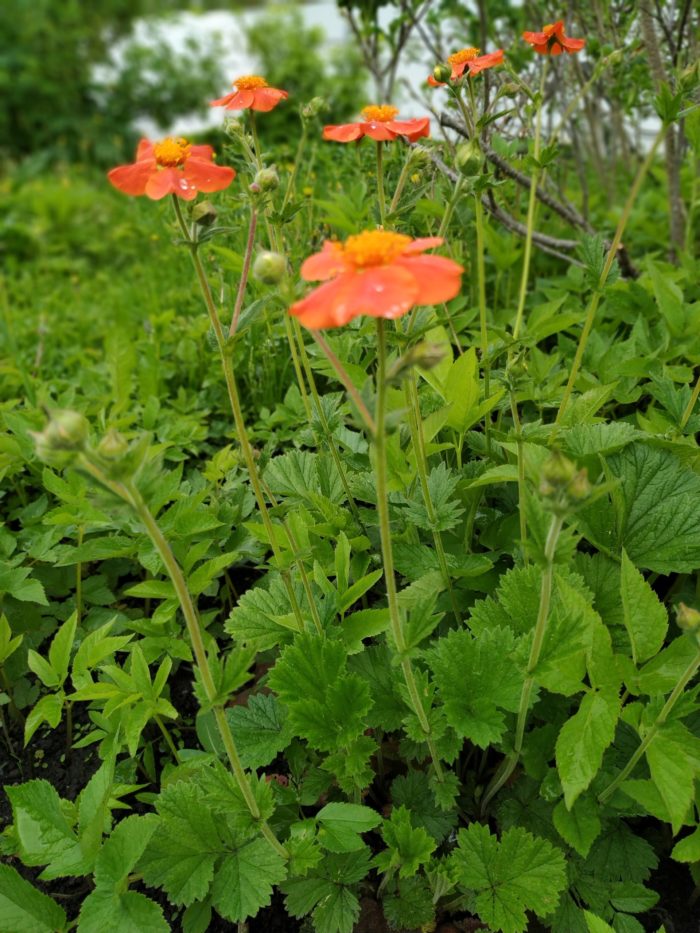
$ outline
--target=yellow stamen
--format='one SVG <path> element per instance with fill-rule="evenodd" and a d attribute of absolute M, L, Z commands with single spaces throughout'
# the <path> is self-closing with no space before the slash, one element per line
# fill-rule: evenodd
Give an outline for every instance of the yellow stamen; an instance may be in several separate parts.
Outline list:
<path fill-rule="evenodd" d="M 449 56 L 447 60 L 449 64 L 454 65 L 462 64 L 472 60 L 479 55 L 480 49 L 473 47 L 465 48 Z"/>
<path fill-rule="evenodd" d="M 390 105 L 369 105 L 362 109 L 361 113 L 364 119 L 369 122 L 387 122 L 393 120 L 398 113 L 398 108 Z"/>
<path fill-rule="evenodd" d="M 239 90 L 253 90 L 268 87 L 266 79 L 260 76 L 254 75 L 238 77 L 233 83 L 233 86 Z"/>
<path fill-rule="evenodd" d="M 162 167 L 177 167 L 183 165 L 189 156 L 191 151 L 191 146 L 187 140 L 181 137 L 176 138 L 172 137 L 168 137 L 154 145 L 154 154 L 157 164 Z"/>
<path fill-rule="evenodd" d="M 389 264 L 405 251 L 412 239 L 408 236 L 382 230 L 372 230 L 348 237 L 343 247 L 344 257 L 352 265 L 359 269 Z"/>

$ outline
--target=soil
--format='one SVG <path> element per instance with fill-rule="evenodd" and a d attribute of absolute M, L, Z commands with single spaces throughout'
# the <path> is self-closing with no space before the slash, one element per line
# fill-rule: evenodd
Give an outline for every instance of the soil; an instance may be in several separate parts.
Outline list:
<path fill-rule="evenodd" d="M 100 765 L 95 746 L 74 750 L 67 757 L 65 728 L 63 723 L 54 731 L 39 729 L 27 749 L 23 749 L 21 731 L 15 727 L 11 731 L 15 754 L 7 755 L 3 737 L 0 757 L 0 784 L 5 787 L 35 778 L 48 778 L 63 798 L 74 799 Z M 661 895 L 659 904 L 639 919 L 648 933 L 655 933 L 663 925 L 667 933 L 700 933 L 700 902 L 691 903 L 694 886 L 688 867 L 663 857 L 649 884 Z M 27 868 L 12 858 L 12 865 L 32 883 L 60 901 L 70 918 L 76 918 L 83 898 L 91 889 L 87 879 L 62 879 L 48 884 L 37 880 L 41 869 Z M 271 905 L 248 922 L 246 933 L 307 933 L 309 926 L 286 915 L 282 894 L 275 893 Z M 353 933 L 389 933 L 379 905 L 372 896 L 361 898 L 361 915 Z M 195 712 L 196 704 L 188 686 L 189 677 L 174 675 L 173 703 L 187 719 Z M 476 919 L 463 917 L 441 917 L 437 929 L 438 933 L 474 933 L 487 928 Z M 161 905 L 174 933 L 181 929 L 178 920 L 179 912 L 170 906 L 162 892 L 139 886 L 142 891 Z M 241 933 L 239 926 L 214 915 L 207 933 Z M 12 816 L 7 796 L 0 792 L 0 831 L 11 822 Z M 539 933 L 542 929 L 536 922 L 529 927 L 530 933 Z M 81 711 L 76 709 L 76 730 L 81 727 Z"/>

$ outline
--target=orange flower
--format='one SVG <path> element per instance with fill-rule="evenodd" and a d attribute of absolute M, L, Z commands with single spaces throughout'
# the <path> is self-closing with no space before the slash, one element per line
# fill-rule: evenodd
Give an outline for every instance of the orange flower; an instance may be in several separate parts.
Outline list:
<path fill-rule="evenodd" d="M 116 167 L 108 173 L 109 180 L 114 187 L 126 194 L 136 196 L 145 195 L 157 201 L 169 194 L 174 194 L 187 201 L 193 200 L 199 191 L 209 193 L 225 189 L 231 182 L 236 174 L 234 169 L 213 164 L 213 147 L 206 145 L 192 145 L 182 138 L 169 137 L 155 144 L 144 138 L 138 144 L 135 163 Z"/>
<path fill-rule="evenodd" d="M 465 48 L 449 56 L 447 60 L 448 64 L 452 66 L 452 73 L 450 77 L 453 81 L 461 77 L 466 70 L 473 76 L 487 69 L 503 63 L 504 52 L 502 48 L 479 57 L 479 48 Z M 432 86 L 443 86 L 445 82 L 439 82 L 430 74 L 427 82 Z"/>
<path fill-rule="evenodd" d="M 559 55 L 564 51 L 570 54 L 580 51 L 585 45 L 585 40 L 566 37 L 564 30 L 564 22 L 560 20 L 552 24 L 545 25 L 542 32 L 533 32 L 525 31 L 522 35 L 523 39 L 530 44 L 537 53 L 547 55 Z"/>
<path fill-rule="evenodd" d="M 419 138 L 429 136 L 429 125 L 430 121 L 428 117 L 401 121 L 394 120 L 398 113 L 398 109 L 390 105 L 372 105 L 366 107 L 361 111 L 364 121 L 340 125 L 329 125 L 324 127 L 323 134 L 323 139 L 346 143 L 355 141 L 367 136 L 377 141 L 385 141 L 394 140 L 398 136 L 406 136 L 411 143 Z"/>
<path fill-rule="evenodd" d="M 306 259 L 301 268 L 301 277 L 307 281 L 325 281 L 288 310 L 308 328 L 317 329 L 341 326 L 360 315 L 391 319 L 400 317 L 416 305 L 430 305 L 450 300 L 459 293 L 463 267 L 449 258 L 422 254 L 428 249 L 441 245 L 444 240 L 440 237 L 417 238 L 383 230 L 370 230 L 351 236 L 342 244 L 336 241 L 325 241 L 322 251 Z"/>
<path fill-rule="evenodd" d="M 288 98 L 288 92 L 268 86 L 267 81 L 262 77 L 254 75 L 240 77 L 233 82 L 234 91 L 219 99 L 209 102 L 212 107 L 221 106 L 229 110 L 238 110 L 249 109 L 266 112 L 271 111 L 280 101 Z"/>

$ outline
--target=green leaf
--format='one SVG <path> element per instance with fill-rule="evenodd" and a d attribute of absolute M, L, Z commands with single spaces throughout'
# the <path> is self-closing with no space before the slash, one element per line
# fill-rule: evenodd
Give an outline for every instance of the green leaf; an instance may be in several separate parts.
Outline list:
<path fill-rule="evenodd" d="M 285 861 L 270 845 L 264 838 L 258 837 L 243 844 L 233 852 L 225 855 L 215 874 L 211 892 L 212 904 L 222 916 L 234 922 L 241 922 L 248 918 L 256 915 L 261 908 L 270 905 L 273 888 L 285 879 L 286 873 Z"/>
<path fill-rule="evenodd" d="M 487 827 L 473 822 L 467 829 L 460 830 L 458 837 L 458 849 L 449 857 L 461 888 L 473 893 L 475 910 L 483 921 L 503 933 L 523 933 L 527 926 L 526 911 L 533 911 L 538 917 L 545 917 L 556 909 L 560 895 L 567 883 L 565 860 L 561 852 L 544 839 L 533 836 L 522 828 L 517 827 L 504 832 L 500 842 L 492 835 Z"/>
<path fill-rule="evenodd" d="M 371 866 L 368 848 L 364 847 L 360 851 L 339 855 L 331 854 L 321 862 L 310 877 L 288 881 L 281 886 L 286 895 L 285 902 L 288 911 L 292 916 L 301 917 L 311 912 L 317 933 L 352 933 L 360 912 L 359 901 L 349 886 L 356 884 L 366 876 Z"/>
<path fill-rule="evenodd" d="M 589 911 L 584 911 L 584 915 L 589 933 L 615 933 L 614 928 L 609 925 L 603 920 Z"/>
<path fill-rule="evenodd" d="M 163 888 L 173 903 L 187 906 L 197 900 L 202 900 L 208 893 L 213 877 L 215 864 L 223 849 L 217 822 L 211 812 L 201 801 L 201 793 L 195 785 L 178 782 L 163 789 L 157 800 L 158 811 L 161 818 L 140 862 L 140 868 L 148 885 Z"/>
<path fill-rule="evenodd" d="M 615 694 L 605 694 L 591 691 L 584 696 L 578 710 L 562 727 L 556 743 L 556 764 L 564 791 L 566 806 L 570 809 L 580 794 L 587 789 L 600 768 L 604 752 L 614 739 L 615 730 L 620 711 L 620 698 Z"/>
<path fill-rule="evenodd" d="M 673 833 L 677 833 L 687 818 L 689 809 L 694 799 L 694 783 L 696 775 L 700 771 L 699 740 L 679 722 L 667 723 L 658 731 L 646 750 L 646 757 L 653 780 L 670 814 Z"/>
<path fill-rule="evenodd" d="M 57 727 L 61 719 L 64 699 L 62 693 L 52 694 L 42 697 L 29 713 L 25 721 L 24 741 L 25 747 L 43 721 L 53 729 Z"/>
<path fill-rule="evenodd" d="M 411 813 L 405 806 L 394 806 L 390 818 L 384 821 L 382 829 L 382 836 L 388 848 L 377 855 L 375 861 L 380 870 L 384 872 L 398 869 L 401 879 L 415 875 L 421 866 L 428 862 L 437 845 L 436 841 L 421 827 L 413 827 Z"/>
<path fill-rule="evenodd" d="M 477 405 L 479 398 L 478 366 L 475 349 L 471 348 L 464 353 L 458 356 L 450 368 L 444 386 L 444 398 L 451 406 L 447 420 L 447 424 L 454 429 L 461 432 L 467 430 L 471 423 L 469 419 L 470 410 Z"/>
<path fill-rule="evenodd" d="M 553 821 L 557 830 L 564 840 L 583 857 L 587 856 L 593 843 L 600 833 L 602 828 L 599 813 L 599 807 L 593 797 L 579 797 L 569 810 L 564 801 L 559 801 L 553 812 Z"/>
<path fill-rule="evenodd" d="M 50 783 L 44 780 L 33 780 L 20 785 L 7 787 L 6 791 L 12 807 L 14 825 L 18 843 L 18 852 L 24 864 L 31 866 L 47 865 L 40 877 L 47 879 L 73 874 L 84 874 L 90 869 L 84 862 L 79 843 L 67 818 L 59 795 Z M 53 862 L 64 866 L 57 874 L 53 870 Z"/>
<path fill-rule="evenodd" d="M 446 812 L 437 805 L 429 781 L 428 775 L 421 771 L 409 770 L 408 774 L 396 776 L 391 787 L 391 798 L 395 807 L 405 806 L 411 811 L 413 825 L 424 828 L 437 842 L 442 842 L 457 823 L 457 813 L 452 805 Z"/>
<path fill-rule="evenodd" d="M 601 499 L 579 513 L 579 522 L 589 540 L 607 550 L 624 547 L 630 559 L 636 566 L 665 574 L 691 572 L 700 566 L 700 513 L 696 507 L 700 492 L 700 475 L 683 465 L 671 451 L 634 443 L 606 460 L 606 471 L 609 480 L 620 480 L 612 495 L 612 504 Z"/>
<path fill-rule="evenodd" d="M 77 612 L 74 612 L 69 618 L 58 630 L 52 641 L 49 651 L 48 659 L 51 666 L 58 676 L 58 683 L 62 685 L 67 676 L 71 653 L 75 639 L 77 623 Z"/>
<path fill-rule="evenodd" d="M 342 623 L 341 633 L 348 653 L 358 653 L 364 649 L 363 640 L 370 637 L 375 637 L 383 632 L 389 627 L 390 617 L 388 608 L 360 610 L 346 617 Z"/>
<path fill-rule="evenodd" d="M 117 824 L 109 837 L 104 843 L 97 857 L 94 875 L 95 883 L 98 888 L 118 888 L 134 869 L 146 848 L 157 826 L 157 818 L 152 814 L 142 816 L 138 815 L 128 816 Z"/>
<path fill-rule="evenodd" d="M 13 638 L 9 623 L 5 615 L 0 614 L 0 665 L 4 664 L 20 645 L 23 639 L 24 635 L 19 635 Z"/>
<path fill-rule="evenodd" d="M 261 651 L 287 643 L 293 638 L 288 619 L 292 609 L 281 577 L 276 574 L 271 577 L 269 589 L 259 586 L 249 589 L 241 596 L 225 624 L 226 631 L 241 645 L 247 645 Z M 293 620 L 291 624 L 295 629 L 296 624 Z"/>
<path fill-rule="evenodd" d="M 643 663 L 656 655 L 663 645 L 668 627 L 668 620 L 666 610 L 652 589 L 642 575 L 634 566 L 623 548 L 621 567 L 621 593 L 624 616 L 624 623 L 629 635 L 632 649 L 632 655 L 635 665 Z"/>
<path fill-rule="evenodd" d="M 427 654 L 448 722 L 459 734 L 483 748 L 500 740 L 505 730 L 505 718 L 501 710 L 517 712 L 523 683 L 523 675 L 514 659 L 515 639 L 511 630 L 506 628 L 494 628 L 480 633 L 476 639 L 465 629 L 453 631 L 439 639 L 436 647 Z"/>
<path fill-rule="evenodd" d="M 433 902 L 433 893 L 430 886 L 422 876 L 399 879 L 397 894 L 390 894 L 384 897 L 382 903 L 385 915 L 392 929 L 401 930 L 423 928 L 428 928 L 430 923 L 435 919 L 435 906 Z"/>
<path fill-rule="evenodd" d="M 38 890 L 9 865 L 0 864 L 0 933 L 61 933 L 66 929 L 67 921 L 65 912 L 53 899 Z"/>
<path fill-rule="evenodd" d="M 364 844 L 360 835 L 378 826 L 382 821 L 381 815 L 368 807 L 349 803 L 334 802 L 326 805 L 316 814 L 316 820 L 321 824 L 320 840 L 327 850 L 340 853 L 360 850 Z"/>
<path fill-rule="evenodd" d="M 226 713 L 235 737 L 240 758 L 244 767 L 253 769 L 267 765 L 287 746 L 293 737 L 293 732 L 286 710 L 273 695 L 258 694 L 250 697 L 247 706 L 235 706 L 227 708 Z"/>
<path fill-rule="evenodd" d="M 684 838 L 677 843 L 671 853 L 671 857 L 678 861 L 691 863 L 700 862 L 700 826 L 692 834 Z"/>
<path fill-rule="evenodd" d="M 126 891 L 121 894 L 111 893 L 98 889 L 89 894 L 82 903 L 79 919 L 78 933 L 150 933 L 169 933 L 171 927 L 164 917 L 162 908 L 144 894 L 132 891 Z"/>
<path fill-rule="evenodd" d="M 633 692 L 652 696 L 659 695 L 664 695 L 671 692 L 696 655 L 698 649 L 691 639 L 685 635 L 681 635 L 672 642 L 642 668 L 634 679 Z"/>

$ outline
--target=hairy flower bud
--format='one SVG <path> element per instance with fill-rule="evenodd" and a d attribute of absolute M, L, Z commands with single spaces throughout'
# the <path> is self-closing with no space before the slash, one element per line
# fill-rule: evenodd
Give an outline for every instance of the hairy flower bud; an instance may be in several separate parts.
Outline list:
<path fill-rule="evenodd" d="M 194 223 L 200 226 L 205 227 L 211 226 L 217 219 L 217 210 L 210 201 L 206 200 L 196 204 L 192 211 L 192 219 Z"/>
<path fill-rule="evenodd" d="M 483 153 L 477 140 L 471 140 L 461 144 L 457 147 L 455 160 L 457 168 L 464 177 L 473 177 L 479 175 L 481 172 L 484 160 Z"/>
<path fill-rule="evenodd" d="M 677 622 L 680 628 L 688 633 L 700 635 L 700 612 L 680 601 L 677 608 Z"/>
<path fill-rule="evenodd" d="M 32 433 L 35 443 L 36 452 L 40 459 L 50 465 L 61 468 L 67 466 L 85 446 L 88 436 L 89 424 L 83 415 L 75 411 L 58 409 L 49 413 L 49 421 L 42 432 Z"/>
<path fill-rule="evenodd" d="M 232 139 L 238 139 L 244 135 L 245 130 L 242 122 L 238 119 L 226 119 L 223 128 L 227 136 Z"/>
<path fill-rule="evenodd" d="M 452 73 L 452 68 L 447 62 L 437 64 L 433 70 L 433 77 L 437 82 L 444 83 L 450 80 Z"/>
<path fill-rule="evenodd" d="M 259 281 L 265 284 L 271 285 L 279 283 L 286 276 L 287 266 L 285 257 L 278 253 L 270 251 L 263 251 L 258 254 L 253 264 L 253 276 Z"/>
<path fill-rule="evenodd" d="M 112 461 L 119 460 L 126 454 L 129 449 L 129 444 L 122 434 L 112 427 L 101 440 L 97 447 L 97 452 L 101 458 Z"/>
<path fill-rule="evenodd" d="M 324 98 L 317 95 L 301 108 L 301 115 L 303 120 L 310 120 L 317 116 L 318 114 L 327 109 L 327 104 Z"/>
<path fill-rule="evenodd" d="M 278 174 L 275 166 L 261 168 L 256 174 L 254 180 L 253 185 L 257 186 L 255 191 L 266 192 L 276 190 L 279 186 L 280 182 Z M 252 184 L 250 189 L 253 190 Z"/>
<path fill-rule="evenodd" d="M 576 503 L 582 501 L 590 495 L 591 488 L 586 469 L 578 469 L 574 463 L 559 452 L 555 450 L 544 463 L 542 469 L 540 487 L 540 492 L 542 496 L 549 500 L 550 507 L 555 511 L 565 512 Z"/>

